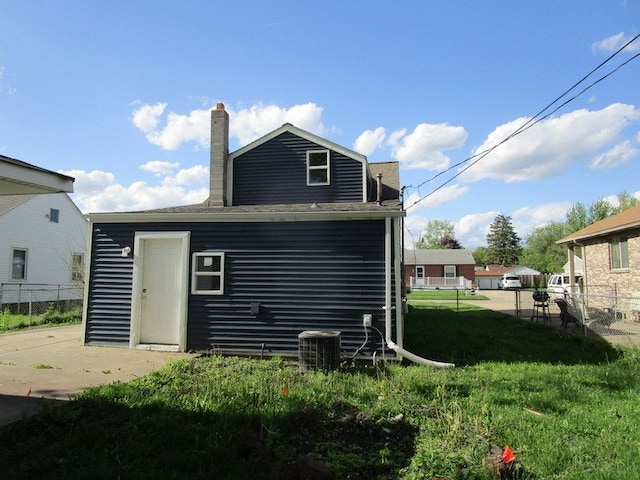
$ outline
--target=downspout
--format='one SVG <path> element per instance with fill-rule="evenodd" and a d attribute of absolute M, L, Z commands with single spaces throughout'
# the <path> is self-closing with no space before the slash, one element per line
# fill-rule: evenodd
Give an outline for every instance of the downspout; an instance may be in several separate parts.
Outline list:
<path fill-rule="evenodd" d="M 392 341 L 392 327 L 391 323 L 392 317 L 392 309 L 391 305 L 392 293 L 392 241 L 391 218 L 386 216 L 385 221 L 385 304 L 384 308 L 385 312 L 385 340 L 388 347 L 401 357 L 419 364 L 440 368 L 454 368 L 456 364 L 439 362 L 423 358 L 404 349 Z"/>

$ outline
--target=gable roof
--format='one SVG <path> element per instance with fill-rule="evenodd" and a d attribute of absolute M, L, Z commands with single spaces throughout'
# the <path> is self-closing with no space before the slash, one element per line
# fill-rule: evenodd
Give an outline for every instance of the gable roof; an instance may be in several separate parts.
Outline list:
<path fill-rule="evenodd" d="M 476 276 L 484 277 L 483 276 L 489 277 L 502 276 L 505 274 L 522 275 L 539 275 L 541 272 L 538 271 L 525 266 L 513 266 L 493 265 L 489 265 L 484 268 L 479 269 L 475 271 Z"/>
<path fill-rule="evenodd" d="M 284 133 L 290 133 L 329 149 L 340 153 L 348 157 L 363 163 L 367 163 L 366 157 L 354 151 L 332 142 L 307 131 L 297 127 L 289 123 L 285 123 L 280 127 L 233 152 L 229 154 L 229 159 L 231 160 L 271 140 Z"/>
<path fill-rule="evenodd" d="M 5 214 L 17 207 L 25 203 L 29 200 L 35 196 L 35 194 L 25 194 L 21 195 L 15 194 L 17 195 L 0 195 L 0 216 Z"/>
<path fill-rule="evenodd" d="M 69 193 L 73 192 L 73 186 L 74 178 L 38 167 L 16 159 L 0 155 L 0 193 L 6 195 L 40 193 L 56 193 L 65 192 Z"/>
<path fill-rule="evenodd" d="M 592 224 L 557 241 L 556 244 L 568 244 L 597 237 L 623 232 L 631 229 L 640 228 L 640 204 L 622 212 L 599 221 Z"/>
<path fill-rule="evenodd" d="M 475 265 L 475 261 L 470 251 L 465 249 L 404 249 L 404 261 L 405 265 Z"/>

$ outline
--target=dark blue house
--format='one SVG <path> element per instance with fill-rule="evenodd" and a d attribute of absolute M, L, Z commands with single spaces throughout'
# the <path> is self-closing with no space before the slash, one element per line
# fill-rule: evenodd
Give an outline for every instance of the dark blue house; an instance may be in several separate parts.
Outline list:
<path fill-rule="evenodd" d="M 83 343 L 134 348 L 205 351 L 228 354 L 297 355 L 301 331 L 340 331 L 342 355 L 369 357 L 382 354 L 387 346 L 401 347 L 403 318 L 401 257 L 403 210 L 399 192 L 399 174 L 397 162 L 368 163 L 364 156 L 288 124 L 232 153 L 228 153 L 228 115 L 221 103 L 212 112 L 211 139 L 210 198 L 201 204 L 137 212 L 90 214 L 89 271 L 84 310 Z"/>

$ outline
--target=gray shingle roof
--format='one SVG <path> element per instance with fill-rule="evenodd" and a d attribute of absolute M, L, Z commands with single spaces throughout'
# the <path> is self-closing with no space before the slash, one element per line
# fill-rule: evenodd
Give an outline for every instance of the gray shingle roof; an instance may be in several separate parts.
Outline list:
<path fill-rule="evenodd" d="M 470 251 L 465 249 L 418 249 L 414 250 L 408 249 L 404 249 L 404 261 L 405 265 L 462 265 L 466 264 L 471 265 L 475 265 L 475 261 Z"/>

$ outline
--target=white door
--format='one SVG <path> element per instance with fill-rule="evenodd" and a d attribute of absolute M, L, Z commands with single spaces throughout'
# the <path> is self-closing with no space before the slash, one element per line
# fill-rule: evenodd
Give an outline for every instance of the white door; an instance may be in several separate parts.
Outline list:
<path fill-rule="evenodd" d="M 163 234 L 144 234 L 136 236 L 136 257 L 134 261 L 134 311 L 132 315 L 132 344 L 138 347 L 146 345 L 172 346 L 178 349 L 184 349 L 184 328 L 186 313 L 186 297 L 187 253 L 188 235 Z"/>

